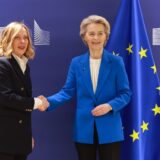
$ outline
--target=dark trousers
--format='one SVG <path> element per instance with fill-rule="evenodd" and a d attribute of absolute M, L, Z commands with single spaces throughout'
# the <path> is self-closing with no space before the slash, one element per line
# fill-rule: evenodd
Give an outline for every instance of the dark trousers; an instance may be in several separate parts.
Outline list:
<path fill-rule="evenodd" d="M 0 153 L 0 160 L 26 160 L 27 158 L 27 156 L 25 155 L 15 155 L 3 153 Z"/>
<path fill-rule="evenodd" d="M 120 158 L 120 142 L 116 142 L 108 144 L 98 144 L 98 138 L 96 129 L 95 127 L 94 136 L 94 144 L 90 144 L 78 143 L 76 142 L 75 144 L 77 151 L 79 159 L 80 160 L 96 160 L 97 154 L 98 153 L 99 160 L 119 160 Z"/>

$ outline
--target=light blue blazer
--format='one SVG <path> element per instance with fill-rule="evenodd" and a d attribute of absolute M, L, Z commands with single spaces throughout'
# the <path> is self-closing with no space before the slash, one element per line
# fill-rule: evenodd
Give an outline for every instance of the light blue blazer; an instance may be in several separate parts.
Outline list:
<path fill-rule="evenodd" d="M 73 58 L 71 63 L 66 81 L 64 87 L 57 93 L 47 98 L 50 104 L 48 111 L 52 110 L 56 108 L 72 98 L 72 97 L 76 95 L 77 104 L 76 108 L 75 125 L 74 123 L 73 140 L 76 142 L 92 144 L 94 137 L 94 122 L 97 129 L 99 144 L 110 143 L 118 141 L 122 141 L 124 139 L 121 119 L 120 112 L 129 102 L 130 100 L 131 93 L 125 68 L 122 58 L 115 56 L 108 52 L 109 51 L 104 50 L 103 53 L 99 72 L 97 88 L 94 95 L 90 73 L 89 56 L 89 52 L 83 55 Z M 109 103 L 113 110 L 108 113 L 102 116 L 95 117 L 91 114 L 91 110 L 95 107 L 99 105 L 105 103 Z"/>

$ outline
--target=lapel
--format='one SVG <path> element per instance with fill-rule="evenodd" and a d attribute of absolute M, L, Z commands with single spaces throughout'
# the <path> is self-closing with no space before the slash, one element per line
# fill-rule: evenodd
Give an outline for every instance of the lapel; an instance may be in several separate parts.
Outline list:
<path fill-rule="evenodd" d="M 18 63 L 13 56 L 9 59 L 11 66 L 12 64 L 12 67 L 16 73 L 19 78 L 21 79 L 24 84 L 25 85 L 26 85 L 27 79 L 26 77 L 30 76 L 29 75 L 29 67 L 27 64 L 25 73 L 24 75 Z"/>
<path fill-rule="evenodd" d="M 80 62 L 81 64 L 81 69 L 83 80 L 83 82 L 87 89 L 90 94 L 94 99 L 94 94 L 92 84 L 90 72 L 89 56 L 89 52 L 87 52 L 82 58 Z"/>
<path fill-rule="evenodd" d="M 103 86 L 108 77 L 110 72 L 112 68 L 111 65 L 111 61 L 112 61 L 110 57 L 109 56 L 110 52 L 109 54 L 105 49 L 103 52 L 100 68 L 99 70 L 99 74 L 98 79 L 96 92 L 95 94 L 96 98 L 99 96 L 100 92 L 103 88 Z"/>

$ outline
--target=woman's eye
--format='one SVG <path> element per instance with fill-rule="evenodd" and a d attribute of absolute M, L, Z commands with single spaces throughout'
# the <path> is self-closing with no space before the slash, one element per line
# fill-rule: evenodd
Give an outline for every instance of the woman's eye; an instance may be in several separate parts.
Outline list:
<path fill-rule="evenodd" d="M 20 37 L 18 36 L 16 36 L 15 39 L 20 39 Z"/>
<path fill-rule="evenodd" d="M 28 36 L 26 36 L 24 37 L 22 38 L 26 40 L 28 39 Z"/>
<path fill-rule="evenodd" d="M 101 36 L 105 33 L 103 32 L 101 32 L 97 35 Z"/>
<path fill-rule="evenodd" d="M 88 34 L 91 36 L 92 36 L 96 35 L 93 33 Z"/>

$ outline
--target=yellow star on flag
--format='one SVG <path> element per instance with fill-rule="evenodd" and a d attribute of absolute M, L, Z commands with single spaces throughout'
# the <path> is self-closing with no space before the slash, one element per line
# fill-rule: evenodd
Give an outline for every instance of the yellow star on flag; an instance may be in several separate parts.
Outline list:
<path fill-rule="evenodd" d="M 154 112 L 154 116 L 157 116 L 155 115 L 160 114 L 160 107 L 156 104 L 154 108 L 151 110 Z"/>
<path fill-rule="evenodd" d="M 143 131 L 143 132 L 149 129 L 148 128 L 149 123 L 145 123 L 143 120 L 143 125 L 142 123 L 141 127 Z"/>
<path fill-rule="evenodd" d="M 139 52 L 141 60 L 143 57 L 147 57 L 146 53 L 147 51 L 147 49 L 144 50 L 141 46 L 141 50 Z"/>
<path fill-rule="evenodd" d="M 149 67 L 152 68 L 154 72 L 154 75 L 157 71 L 155 64 L 154 66 Z"/>
<path fill-rule="evenodd" d="M 155 89 L 160 90 L 160 86 Z"/>
<path fill-rule="evenodd" d="M 136 139 L 139 140 L 139 132 L 137 132 L 134 130 L 133 129 L 133 133 L 129 136 L 132 137 L 133 141 L 133 143 Z"/>
<path fill-rule="evenodd" d="M 129 44 L 128 48 L 125 49 L 127 50 L 129 55 L 132 53 L 133 53 L 132 47 L 134 46 Z"/>

